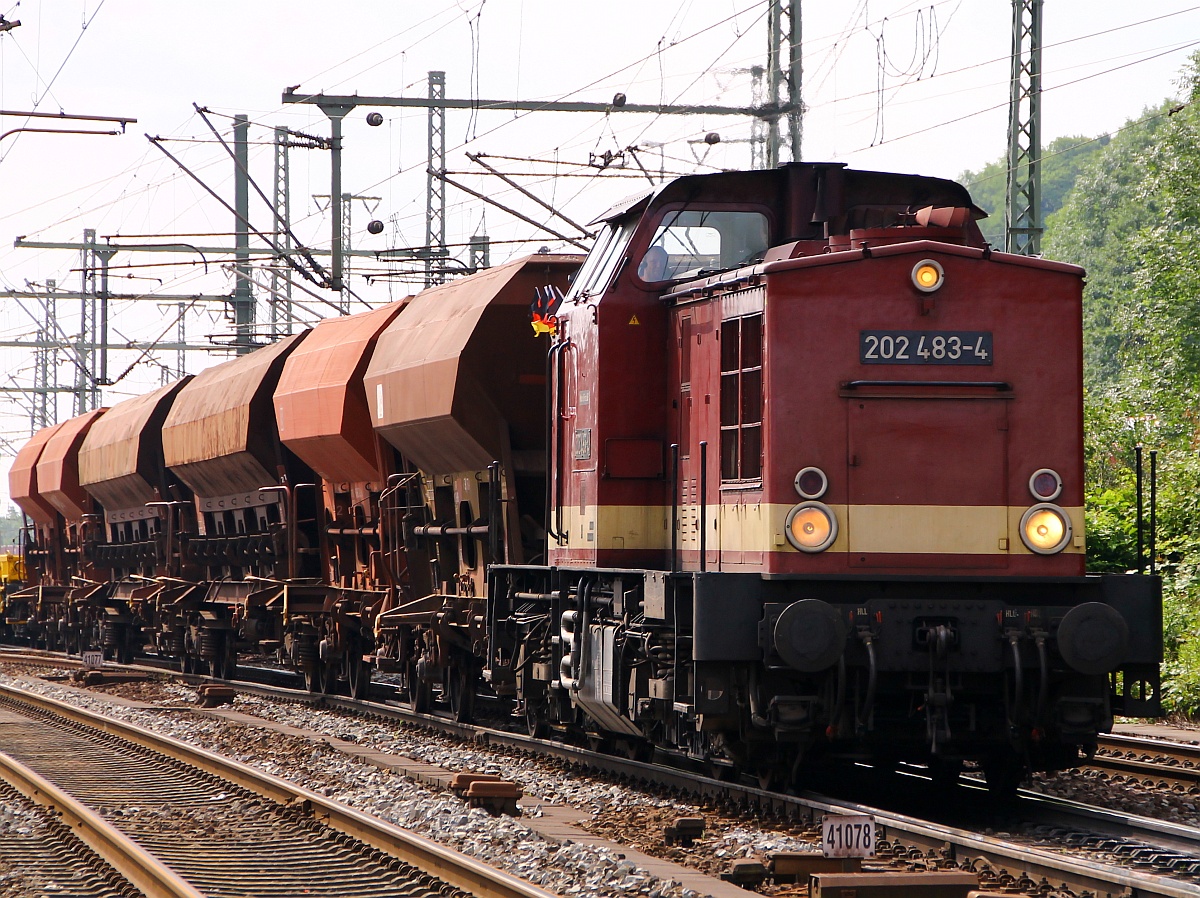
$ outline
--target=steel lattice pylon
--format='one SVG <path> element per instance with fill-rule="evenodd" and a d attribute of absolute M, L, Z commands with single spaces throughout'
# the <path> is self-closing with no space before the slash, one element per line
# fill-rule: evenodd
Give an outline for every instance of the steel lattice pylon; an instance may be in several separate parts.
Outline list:
<path fill-rule="evenodd" d="M 43 307 L 44 315 L 37 334 L 39 347 L 36 352 L 32 412 L 31 418 L 32 432 L 57 423 L 57 377 L 58 355 L 55 346 L 58 340 L 55 293 L 57 285 L 55 280 L 49 278 L 46 282 L 46 295 Z"/>
<path fill-rule="evenodd" d="M 274 206 L 278 223 L 278 243 L 283 253 L 290 253 L 293 248 L 291 231 L 290 204 L 289 131 L 284 127 L 276 127 L 274 131 L 275 142 L 274 177 Z M 292 279 L 291 268 L 281 259 L 272 266 L 270 281 L 270 319 L 272 339 L 276 340 L 292 332 Z"/>
<path fill-rule="evenodd" d="M 428 254 L 425 264 L 426 273 L 425 282 L 426 287 L 444 282 L 444 257 L 446 253 L 445 219 L 446 209 L 445 183 L 439 175 L 444 174 L 446 168 L 445 105 L 431 105 L 428 114 L 428 159 L 427 182 L 426 246 Z M 445 72 L 431 70 L 428 74 L 429 84 L 429 100 L 434 101 L 445 101 Z"/>
<path fill-rule="evenodd" d="M 1008 179 L 1006 214 L 1006 248 L 1008 252 L 1026 255 L 1040 255 L 1041 223 L 1040 169 L 1041 165 L 1040 118 L 1042 24 L 1043 0 L 1013 0 L 1013 32 L 1009 122 Z"/>
<path fill-rule="evenodd" d="M 85 229 L 82 252 L 81 295 L 81 318 L 76 350 L 76 369 L 74 411 L 76 416 L 99 407 L 101 402 L 101 386 L 107 379 L 107 311 L 106 304 L 108 263 L 115 251 L 97 244 L 95 229 Z"/>

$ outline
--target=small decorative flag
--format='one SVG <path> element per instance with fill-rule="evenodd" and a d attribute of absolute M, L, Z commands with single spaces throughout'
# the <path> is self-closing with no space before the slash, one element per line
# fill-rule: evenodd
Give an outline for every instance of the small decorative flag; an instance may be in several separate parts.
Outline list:
<path fill-rule="evenodd" d="M 531 307 L 531 323 L 535 334 L 547 333 L 552 335 L 556 333 L 558 322 L 556 314 L 563 300 L 563 294 L 553 284 L 540 288 L 535 288 L 535 295 Z"/>

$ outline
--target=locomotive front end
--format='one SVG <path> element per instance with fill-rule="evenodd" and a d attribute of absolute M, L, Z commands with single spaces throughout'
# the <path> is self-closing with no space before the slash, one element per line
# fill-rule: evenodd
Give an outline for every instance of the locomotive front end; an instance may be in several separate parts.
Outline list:
<path fill-rule="evenodd" d="M 833 752 L 880 762 L 923 760 L 939 774 L 975 761 L 1006 789 L 1027 769 L 1057 769 L 1075 764 L 1111 726 L 1113 713 L 1156 714 L 1161 639 L 1159 582 L 1153 577 L 1085 577 L 1081 349 L 1082 270 L 1059 263 L 1002 254 L 960 243 L 948 228 L 896 227 L 853 230 L 841 251 L 767 265 L 763 303 L 763 468 L 766 547 L 763 617 L 756 621 L 777 733 L 798 728 Z M 967 210 L 932 210 L 950 219 Z"/>

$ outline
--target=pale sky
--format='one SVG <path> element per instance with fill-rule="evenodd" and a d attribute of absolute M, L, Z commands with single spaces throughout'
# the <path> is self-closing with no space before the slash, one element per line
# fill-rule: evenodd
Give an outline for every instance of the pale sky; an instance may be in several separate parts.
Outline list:
<path fill-rule="evenodd" d="M 428 70 L 444 70 L 448 98 L 609 100 L 620 91 L 633 103 L 697 103 L 742 106 L 751 104 L 750 66 L 766 63 L 766 0 L 355 0 L 339 3 L 225 0 L 0 0 L 0 13 L 22 25 L 0 35 L 0 110 L 136 117 L 122 136 L 21 133 L 0 137 L 0 291 L 55 280 L 62 290 L 79 290 L 80 256 L 74 251 L 13 248 L 13 241 L 79 242 L 86 227 L 115 242 L 182 242 L 219 247 L 232 245 L 233 216 L 145 138 L 149 133 L 231 203 L 233 164 L 192 106 L 203 106 L 226 138 L 238 112 L 251 118 L 251 174 L 270 196 L 276 125 L 328 136 L 329 122 L 314 106 L 284 106 L 283 89 L 369 96 L 426 96 Z M 1007 0 L 845 0 L 804 6 L 804 159 L 952 177 L 996 159 L 1006 151 L 1011 5 Z M 654 173 L 749 167 L 750 121 L 743 118 L 451 111 L 446 120 L 448 167 L 456 180 L 544 222 L 548 214 L 468 159 L 467 152 L 507 158 L 490 162 L 575 221 L 586 224 L 615 201 L 648 185 L 633 157 Z M 1133 4 L 1093 0 L 1044 0 L 1043 137 L 1106 134 L 1174 92 L 1177 74 L 1200 45 L 1200 4 L 1177 0 Z M 343 190 L 375 199 L 354 202 L 352 245 L 363 250 L 424 244 L 427 112 L 382 107 L 383 126 L 367 127 L 365 105 L 346 118 Z M 206 258 L 208 274 L 195 254 L 117 253 L 109 286 L 112 293 L 227 294 L 234 283 L 221 255 Z M 449 186 L 446 236 L 452 245 L 484 231 L 493 239 L 493 263 L 562 242 Z M 293 228 L 303 241 L 326 251 L 331 237 L 328 213 L 329 153 L 295 148 L 290 154 Z M 175 338 L 175 306 L 151 300 L 113 302 L 111 341 Z M 173 351 L 147 359 L 119 350 L 110 354 L 109 374 L 130 373 L 104 393 L 108 405 L 155 387 L 175 361 Z M 0 454 L 9 455 L 29 436 L 29 397 L 0 392 Z M 0 299 L 0 343 L 33 338 L 38 299 Z M 185 320 L 188 342 L 227 341 L 232 328 L 215 305 L 190 309 Z M 372 305 L 413 291 L 401 281 L 363 280 L 361 267 L 349 280 L 356 293 Z M 8 387 L 32 384 L 34 356 L 26 349 L 0 348 Z M 0 133 L 17 128 L 111 129 L 111 124 L 2 116 Z M 629 178 L 602 177 L 588 158 L 624 150 Z M 78 331 L 78 302 L 58 302 L 59 328 L 68 335 Z M 265 206 L 252 192 L 251 219 L 265 231 L 272 226 Z M 186 361 L 193 372 L 223 359 L 219 354 L 193 352 Z M 7 457 L 0 460 L 0 508 L 7 499 Z M 365 231 L 371 217 L 386 225 L 377 237 Z M 59 421 L 72 415 L 70 397 L 61 398 Z M 710 131 L 723 138 L 712 148 L 700 141 Z M 297 293 L 315 311 L 329 306 Z M 58 377 L 74 379 L 64 359 Z"/>

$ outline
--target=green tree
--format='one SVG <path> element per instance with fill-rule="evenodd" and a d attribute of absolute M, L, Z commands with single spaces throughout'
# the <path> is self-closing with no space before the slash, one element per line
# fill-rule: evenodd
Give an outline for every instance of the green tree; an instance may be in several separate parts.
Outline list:
<path fill-rule="evenodd" d="M 1200 56 L 1193 56 L 1180 84 L 1183 103 L 1162 106 L 1113 141 L 1103 163 L 1082 175 L 1062 215 L 1052 222 L 1063 257 L 1090 265 L 1091 337 L 1107 341 L 1093 346 L 1102 362 L 1111 364 L 1089 395 L 1089 421 L 1108 421 L 1106 427 L 1089 432 L 1089 487 L 1095 503 L 1102 477 L 1106 443 L 1124 422 L 1138 440 L 1160 449 L 1157 559 L 1164 577 L 1164 618 L 1167 654 L 1165 699 L 1171 708 L 1190 715 L 1200 711 L 1200 457 L 1200 410 L 1196 399 L 1200 394 Z M 1106 535 L 1101 507 L 1093 515 L 1102 546 Z"/>
<path fill-rule="evenodd" d="M 1148 159 L 1170 106 L 1165 103 L 1123 126 L 1100 150 L 1086 158 L 1078 168 L 1073 188 L 1067 193 L 1060 210 L 1048 216 L 1043 248 L 1045 256 L 1083 266 L 1088 271 L 1084 299 L 1084 366 L 1086 383 L 1092 387 L 1115 382 L 1130 344 L 1126 323 L 1130 314 L 1136 273 L 1141 269 L 1142 255 L 1138 235 L 1157 215 L 1154 193 L 1147 189 Z"/>
<path fill-rule="evenodd" d="M 1107 144 L 1108 137 L 1091 138 L 1080 136 L 1064 136 L 1053 141 L 1043 152 L 1041 210 L 1043 222 L 1061 207 L 1074 182 L 1081 167 Z M 986 239 L 995 247 L 1003 247 L 1007 185 L 1007 156 L 987 164 L 978 172 L 964 171 L 958 180 L 967 186 L 975 203 L 990 215 L 980 226 Z"/>

